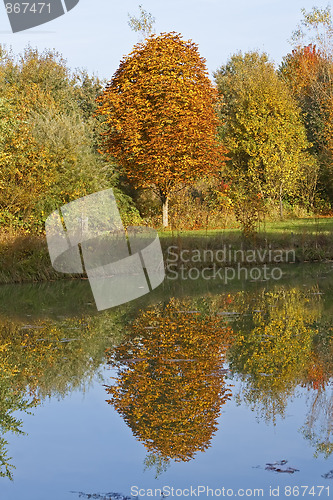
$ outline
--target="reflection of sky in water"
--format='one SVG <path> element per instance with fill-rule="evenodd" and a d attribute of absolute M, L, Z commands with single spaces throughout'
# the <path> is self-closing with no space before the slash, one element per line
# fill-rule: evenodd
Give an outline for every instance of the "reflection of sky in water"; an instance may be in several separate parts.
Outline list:
<path fill-rule="evenodd" d="M 69 491 L 79 491 L 90 493 L 114 491 L 129 495 L 131 484 L 144 488 L 155 488 L 169 485 L 178 488 L 201 485 L 207 485 L 211 488 L 264 488 L 267 492 L 270 485 L 331 485 L 331 481 L 320 477 L 332 468 L 332 459 L 313 459 L 313 450 L 298 431 L 304 423 L 307 408 L 305 402 L 309 394 L 306 390 L 299 390 L 300 397 L 289 404 L 286 419 L 278 422 L 276 427 L 256 421 L 256 416 L 247 406 L 237 406 L 233 399 L 224 405 L 219 422 L 219 429 L 212 441 L 212 446 L 204 453 L 199 452 L 196 459 L 189 462 L 172 464 L 169 469 L 156 480 L 154 470 L 144 470 L 143 462 L 146 455 L 143 445 L 134 439 L 130 430 L 111 406 L 105 403 L 106 393 L 99 380 L 84 393 L 77 391 L 60 401 L 54 399 L 44 402 L 42 406 L 34 410 L 34 416 L 24 417 L 24 430 L 28 433 L 28 437 L 9 437 L 10 453 L 15 459 L 14 483 L 1 479 L 1 498 L 8 500 L 63 500 L 80 498 Z M 287 464 L 301 470 L 292 475 L 282 474 L 264 470 L 265 464 L 283 459 L 289 460 Z M 106 384 L 109 376 L 113 374 L 112 370 L 104 370 Z M 237 381 L 234 386 L 233 393 L 237 392 Z"/>
<path fill-rule="evenodd" d="M 145 489 L 152 488 L 162 488 L 165 484 L 179 489 L 203 485 L 212 488 L 264 488 L 265 498 L 269 498 L 269 486 L 330 486 L 333 493 L 333 482 L 320 476 L 333 469 L 332 456 L 325 460 L 322 455 L 314 459 L 314 448 L 305 438 L 301 431 L 311 407 L 311 398 L 316 392 L 300 388 L 296 390 L 296 396 L 289 403 L 283 420 L 277 415 L 277 425 L 265 424 L 243 401 L 238 407 L 234 398 L 222 405 L 222 413 L 218 420 L 218 430 L 212 439 L 211 445 L 205 453 L 198 452 L 195 459 L 188 462 L 171 463 L 170 467 L 155 480 L 155 469 L 145 470 L 144 461 L 147 454 L 142 442 L 135 439 L 119 414 L 105 400 L 109 397 L 102 383 L 110 384 L 109 377 L 116 375 L 113 370 L 105 369 L 103 373 L 104 381 L 96 377 L 94 383 L 84 391 L 77 389 L 63 399 L 46 399 L 41 405 L 33 410 L 34 416 L 16 413 L 17 418 L 22 418 L 24 431 L 28 436 L 15 436 L 8 433 L 5 437 L 9 441 L 8 452 L 16 468 L 13 472 L 14 482 L 0 477 L 0 500 L 74 500 L 80 497 L 70 491 L 90 493 L 118 492 L 129 496 L 131 484 Z M 91 302 L 91 295 L 87 282 L 68 282 L 24 287 L 1 287 L 0 315 L 30 323 L 37 317 L 67 318 L 88 311 L 97 317 Z M 330 279 L 320 281 L 320 289 L 323 293 L 321 305 L 325 321 L 331 324 L 332 298 Z M 280 474 L 265 470 L 265 464 L 288 459 L 287 465 L 301 470 L 292 474 Z M 308 288 L 310 279 L 306 279 L 300 274 L 298 281 L 292 280 L 292 285 L 303 291 L 305 282 Z M 154 292 L 158 301 L 174 294 L 161 287 Z M 205 296 L 205 290 L 199 288 L 190 294 L 193 298 Z M 239 382 L 232 380 L 232 392 L 234 397 L 239 392 Z M 126 313 L 120 320 L 121 329 L 128 322 Z M 129 305 L 128 312 L 133 312 L 138 306 Z M 215 293 L 230 293 L 224 287 Z M 326 392 L 329 398 L 332 387 L 327 387 Z M 154 294 L 150 294 L 149 301 L 154 302 Z M 320 498 L 327 498 L 327 493 L 323 492 Z M 229 312 L 235 306 L 231 303 Z M 280 498 L 286 497 L 280 491 Z M 314 283 L 319 283 L 314 275 Z"/>

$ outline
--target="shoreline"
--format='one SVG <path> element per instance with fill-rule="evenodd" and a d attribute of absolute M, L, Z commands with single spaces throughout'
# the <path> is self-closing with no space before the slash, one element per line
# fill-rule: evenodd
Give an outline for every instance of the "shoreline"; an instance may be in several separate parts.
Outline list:
<path fill-rule="evenodd" d="M 220 268 L 236 268 L 240 265 L 246 268 L 257 266 L 269 265 L 274 266 L 294 263 L 298 264 L 333 261 L 333 236 L 330 232 L 306 233 L 283 232 L 285 233 L 269 232 L 255 234 L 253 238 L 245 239 L 240 231 L 234 230 L 228 231 L 223 229 L 211 231 L 192 231 L 182 232 L 160 231 L 159 235 L 166 269 L 171 266 L 173 270 L 183 269 L 188 270 L 194 267 L 198 270 Z M 18 234 L 4 232 L 0 234 L 0 284 L 41 282 L 68 279 L 82 279 L 86 275 L 76 274 L 65 274 L 58 272 L 51 266 L 45 235 Z"/>

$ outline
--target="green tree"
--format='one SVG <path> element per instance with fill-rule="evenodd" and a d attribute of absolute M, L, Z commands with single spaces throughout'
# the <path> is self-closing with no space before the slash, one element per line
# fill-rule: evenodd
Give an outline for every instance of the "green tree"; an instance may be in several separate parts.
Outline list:
<path fill-rule="evenodd" d="M 126 223 L 137 222 L 141 219 L 130 198 L 124 195 L 118 185 L 115 166 L 105 162 L 98 151 L 103 124 L 93 116 L 97 107 L 96 98 L 102 93 L 103 83 L 98 78 L 88 75 L 86 71 L 76 70 L 73 74 L 68 68 L 64 59 L 57 52 L 47 50 L 41 53 L 29 46 L 19 58 L 0 47 L 0 89 L 1 93 L 0 116 L 0 212 L 1 224 L 6 226 L 10 225 L 21 229 L 42 231 L 45 219 L 56 208 L 72 200 L 107 187 L 117 186 L 117 196 L 121 202 L 120 209 Z"/>
<path fill-rule="evenodd" d="M 0 100 L 0 218 L 2 225 L 10 225 L 18 221 L 22 224 L 28 226 L 32 223 L 36 209 L 35 205 L 44 195 L 48 190 L 54 179 L 54 174 L 51 160 L 44 146 L 35 140 L 25 119 L 27 114 L 22 106 L 20 113 L 10 100 L 3 97 Z"/>
<path fill-rule="evenodd" d="M 240 53 L 233 55 L 229 61 L 216 72 L 214 76 L 223 100 L 221 111 L 222 125 L 219 132 L 228 150 L 227 177 L 232 180 L 236 205 L 240 203 L 239 196 L 251 200 L 257 196 L 265 200 L 279 201 L 281 219 L 283 217 L 282 202 L 285 197 L 298 195 L 301 191 L 305 173 L 305 166 L 312 162 L 307 152 L 309 145 L 298 108 L 285 82 L 281 81 L 267 55 L 256 52 L 249 52 L 244 55 Z"/>

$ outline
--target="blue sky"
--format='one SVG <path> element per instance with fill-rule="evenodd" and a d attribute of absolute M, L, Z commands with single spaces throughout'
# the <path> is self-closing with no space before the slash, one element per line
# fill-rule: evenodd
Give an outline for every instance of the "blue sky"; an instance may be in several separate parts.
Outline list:
<path fill-rule="evenodd" d="M 56 49 L 64 56 L 71 68 L 81 67 L 103 78 L 110 79 L 117 68 L 122 57 L 131 51 L 134 44 L 138 42 L 138 35 L 129 29 L 127 13 L 137 14 L 139 3 L 156 17 L 156 33 L 175 31 L 181 33 L 185 39 L 191 39 L 199 45 L 200 54 L 205 57 L 210 74 L 227 61 L 230 55 L 240 50 L 244 51 L 256 49 L 267 52 L 278 65 L 282 58 L 291 48 L 288 40 L 301 18 L 301 7 L 310 10 L 315 5 L 319 7 L 326 7 L 327 3 L 314 0 L 240 0 L 236 2 L 223 0 L 80 0 L 79 4 L 66 15 L 32 30 L 12 34 L 4 6 L 0 4 L 0 43 L 12 48 L 15 53 L 21 52 L 28 44 L 41 50 L 47 48 Z"/>

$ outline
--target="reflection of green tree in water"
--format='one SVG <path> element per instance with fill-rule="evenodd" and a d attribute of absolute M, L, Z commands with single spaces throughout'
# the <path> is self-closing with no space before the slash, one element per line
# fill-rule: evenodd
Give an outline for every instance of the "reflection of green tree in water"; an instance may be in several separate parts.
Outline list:
<path fill-rule="evenodd" d="M 322 318 L 322 302 L 318 290 L 315 286 L 307 292 L 296 288 L 287 289 L 281 288 L 277 291 L 256 293 L 239 293 L 230 298 L 230 307 L 239 314 L 237 321 L 233 322 L 234 332 L 232 346 L 227 354 L 232 369 L 242 380 L 241 389 L 236 397 L 240 403 L 243 400 L 257 410 L 259 416 L 266 420 L 276 422 L 277 415 L 284 416 L 287 403 L 298 387 L 308 388 L 309 392 L 308 402 L 309 411 L 302 429 L 302 433 L 315 449 L 315 455 L 323 454 L 327 458 L 333 451 L 332 435 L 333 427 L 333 400 L 330 391 L 330 381 L 333 371 L 333 330 L 331 316 L 326 320 Z M 215 307 L 220 307 L 220 297 L 216 298 Z"/>
<path fill-rule="evenodd" d="M 326 458 L 333 453 L 333 444 L 332 440 L 333 428 L 333 401 L 332 386 L 330 381 L 333 371 L 333 337 L 332 333 L 333 329 L 331 322 L 323 322 L 319 327 L 319 334 L 312 353 L 312 358 L 308 368 L 307 377 L 303 385 L 313 391 L 309 391 L 308 401 L 310 409 L 303 427 L 302 428 L 302 433 L 315 449 L 315 456 L 322 454 Z"/>
<path fill-rule="evenodd" d="M 172 299 L 168 304 L 155 306 L 141 312 L 133 323 L 129 334 L 125 341 L 114 350 L 109 352 L 109 363 L 118 369 L 118 376 L 114 385 L 106 388 L 111 397 L 108 402 L 114 406 L 131 429 L 135 437 L 142 441 L 150 454 L 146 460 L 147 465 L 153 463 L 162 469 L 170 459 L 177 461 L 187 461 L 193 458 L 197 451 L 203 451 L 209 447 L 212 436 L 217 429 L 216 423 L 221 407 L 230 398 L 230 393 L 225 386 L 223 366 L 230 332 L 221 316 L 202 314 L 198 311 L 193 311 L 193 303 Z"/>
<path fill-rule="evenodd" d="M 29 402 L 29 398 L 26 398 L 24 391 L 20 391 L 11 386 L 12 378 L 10 373 L 4 371 L 2 365 L 0 373 L 1 378 L 0 383 L 0 477 L 7 477 L 12 479 L 12 470 L 14 467 L 11 462 L 11 457 L 8 456 L 7 447 L 8 443 L 2 436 L 9 432 L 17 434 L 23 434 L 22 427 L 22 422 L 13 415 L 14 412 L 19 411 L 27 411 L 36 405 L 36 401 L 33 397 Z"/>
<path fill-rule="evenodd" d="M 12 470 L 13 466 L 7 452 L 7 442 L 4 438 L 5 433 L 12 432 L 18 434 L 22 433 L 22 422 L 12 414 L 17 411 L 27 411 L 38 404 L 41 399 L 53 395 L 64 397 L 66 393 L 76 388 L 89 384 L 104 359 L 105 348 L 114 342 L 117 324 L 112 317 L 107 314 L 103 314 L 94 318 L 76 319 L 69 319 L 56 323 L 48 321 L 39 322 L 34 325 L 28 325 L 0 319 L 0 476 L 6 476 L 12 479 Z"/>
<path fill-rule="evenodd" d="M 22 434 L 22 422 L 12 414 L 17 411 L 27 411 L 38 403 L 32 392 L 34 391 L 30 391 L 31 398 L 27 397 L 27 392 L 18 379 L 18 369 L 16 363 L 12 362 L 10 353 L 11 347 L 10 341 L 4 338 L 0 348 L 1 357 L 0 358 L 0 449 L 0 476 L 12 479 L 12 469 L 15 468 L 11 463 L 11 457 L 8 457 L 7 447 L 8 443 L 2 436 L 9 432 L 17 434 Z M 4 337 L 8 337 L 8 334 L 13 333 L 10 322 L 4 326 L 5 333 Z"/>
<path fill-rule="evenodd" d="M 316 457 L 321 454 L 328 458 L 333 452 L 332 432 L 333 430 L 333 402 L 332 393 L 328 394 L 327 391 L 319 389 L 318 391 L 311 394 L 310 402 L 311 406 L 304 425 L 302 428 L 302 432 L 304 436 L 314 448 Z"/>
<path fill-rule="evenodd" d="M 313 325 L 320 315 L 319 300 L 316 295 L 304 293 L 295 288 L 291 289 L 281 289 L 270 292 L 263 291 L 253 298 L 244 294 L 238 294 L 235 303 L 237 310 L 242 314 L 241 319 L 235 325 L 235 334 L 233 344 L 228 356 L 232 370 L 241 375 L 244 382 L 240 397 L 257 409 L 262 417 L 275 423 L 277 414 L 284 415 L 287 400 L 294 391 L 297 385 L 302 383 L 306 379 L 311 358 L 314 339 L 318 334 L 318 329 Z"/>

